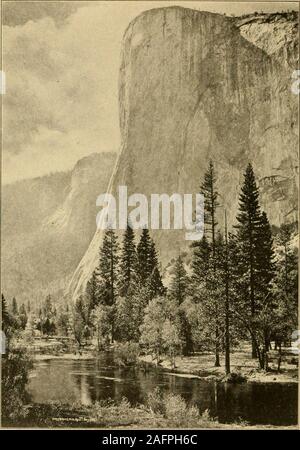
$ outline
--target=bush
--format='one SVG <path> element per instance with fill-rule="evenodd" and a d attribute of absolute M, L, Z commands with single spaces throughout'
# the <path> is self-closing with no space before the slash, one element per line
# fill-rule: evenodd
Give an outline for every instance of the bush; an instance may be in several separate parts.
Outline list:
<path fill-rule="evenodd" d="M 117 363 L 121 366 L 128 366 L 136 364 L 140 353 L 139 345 L 137 343 L 129 342 L 127 343 L 121 343 L 116 345 L 114 349 L 114 356 Z"/>
<path fill-rule="evenodd" d="M 200 417 L 199 411 L 197 407 L 193 405 L 192 406 L 188 406 L 184 399 L 179 395 L 173 394 L 171 393 L 167 394 L 163 394 L 159 388 L 155 388 L 153 392 L 148 393 L 147 400 L 146 404 L 153 414 L 157 415 L 161 415 L 165 418 L 174 422 L 178 425 L 182 424 L 187 425 L 187 423 L 199 421 Z"/>
<path fill-rule="evenodd" d="M 153 392 L 151 392 L 147 394 L 146 405 L 150 410 L 153 414 L 159 414 L 164 415 L 165 413 L 165 406 L 162 391 L 157 387 L 156 387 Z"/>
<path fill-rule="evenodd" d="M 229 383 L 235 384 L 236 383 L 242 383 L 246 381 L 246 379 L 241 373 L 237 372 L 232 372 L 224 377 L 224 381 L 228 382 Z"/>
<path fill-rule="evenodd" d="M 4 420 L 26 417 L 27 411 L 23 405 L 29 401 L 29 397 L 26 391 L 26 385 L 28 381 L 29 371 L 32 367 L 32 363 L 25 351 L 22 349 L 11 349 L 8 354 L 2 357 L 2 372 L 1 376 L 2 386 L 2 396 L 1 400 L 2 412 L 2 416 Z"/>

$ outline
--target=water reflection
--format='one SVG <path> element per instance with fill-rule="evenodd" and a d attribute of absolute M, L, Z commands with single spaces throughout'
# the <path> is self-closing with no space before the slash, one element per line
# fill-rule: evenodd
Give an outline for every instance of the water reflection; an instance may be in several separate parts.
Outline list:
<path fill-rule="evenodd" d="M 166 392 L 172 392 L 182 395 L 186 401 L 197 405 L 201 412 L 207 410 L 221 422 L 231 422 L 241 419 L 253 424 L 267 424 L 285 425 L 297 423 L 297 384 L 255 384 L 247 383 L 239 385 L 232 385 L 190 378 L 181 377 L 158 370 L 151 369 L 146 372 L 136 369 L 127 369 L 115 367 L 111 354 L 105 354 L 94 360 L 78 360 L 74 361 L 66 360 L 53 360 L 36 364 L 33 376 L 30 380 L 29 388 L 33 401 L 41 403 L 57 400 L 66 403 L 80 402 L 84 405 L 88 405 L 97 400 L 111 398 L 118 401 L 125 397 L 133 404 L 144 403 L 148 393 L 158 386 Z"/>

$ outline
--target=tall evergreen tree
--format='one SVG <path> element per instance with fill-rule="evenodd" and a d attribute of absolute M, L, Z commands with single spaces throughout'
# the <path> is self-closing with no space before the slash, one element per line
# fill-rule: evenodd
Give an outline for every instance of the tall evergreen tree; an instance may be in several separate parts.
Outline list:
<path fill-rule="evenodd" d="M 53 312 L 53 308 L 51 296 L 49 293 L 46 297 L 44 307 L 44 314 L 46 318 L 50 319 L 52 316 Z"/>
<path fill-rule="evenodd" d="M 154 241 L 151 238 L 150 242 L 149 263 L 149 268 L 150 272 L 148 281 L 150 289 L 151 294 L 151 298 L 153 298 L 157 296 L 163 296 L 165 293 L 165 288 L 162 282 L 162 279 L 159 267 L 159 265 L 157 253 Z"/>
<path fill-rule="evenodd" d="M 17 301 L 15 297 L 13 297 L 12 302 L 12 310 L 11 310 L 14 317 L 16 317 L 18 314 L 18 306 Z"/>
<path fill-rule="evenodd" d="M 216 257 L 216 246 L 217 224 L 216 215 L 217 209 L 219 205 L 218 200 L 218 192 L 216 186 L 216 180 L 217 182 L 216 174 L 214 168 L 213 162 L 210 160 L 208 168 L 204 176 L 204 180 L 201 186 L 201 192 L 204 197 L 204 212 L 205 232 L 207 236 L 210 235 L 211 248 L 212 254 L 212 266 L 215 277 L 216 271 L 216 266 L 217 262 Z M 220 325 L 217 318 L 215 328 L 215 340 L 216 344 L 215 353 L 215 366 L 220 367 L 219 350 L 220 332 L 219 327 Z M 218 319 L 218 312 L 216 309 L 216 316 Z M 217 303 L 216 308 L 217 310 Z"/>
<path fill-rule="evenodd" d="M 208 168 L 204 176 L 204 180 L 201 186 L 201 193 L 204 197 L 204 210 L 205 232 L 207 236 L 209 233 L 211 238 L 212 254 L 214 268 L 216 263 L 216 239 L 217 227 L 216 212 L 219 205 L 218 200 L 218 192 L 216 186 L 216 182 L 217 180 L 213 162 L 210 160 Z"/>
<path fill-rule="evenodd" d="M 87 284 L 86 289 L 86 299 L 88 306 L 89 312 L 90 312 L 98 305 L 99 301 L 99 292 L 98 279 L 97 275 L 96 270 L 94 270 L 90 279 Z"/>
<path fill-rule="evenodd" d="M 12 320 L 8 311 L 6 299 L 2 293 L 2 310 L 1 308 L 2 316 L 2 328 L 5 334 L 6 334 L 8 330 L 12 323 Z"/>
<path fill-rule="evenodd" d="M 128 224 L 123 237 L 122 250 L 120 258 L 120 262 L 119 266 L 120 270 L 118 290 L 120 296 L 126 296 L 132 283 L 136 282 L 137 274 L 137 254 L 136 252 L 134 232 L 130 225 Z"/>
<path fill-rule="evenodd" d="M 198 286 L 205 281 L 205 277 L 208 271 L 210 265 L 211 253 L 211 248 L 209 242 L 204 234 L 202 240 L 193 242 L 191 246 L 192 250 L 193 250 L 191 268 L 192 266 L 192 283 L 193 291 L 195 291 L 195 285 Z"/>
<path fill-rule="evenodd" d="M 259 285 L 259 291 L 261 295 L 266 295 L 270 289 L 270 284 L 274 276 L 275 271 L 274 258 L 273 240 L 271 227 L 267 215 L 263 211 L 260 217 L 259 225 L 257 233 L 257 253 L 256 257 L 257 265 L 257 277 Z"/>
<path fill-rule="evenodd" d="M 118 255 L 118 245 L 117 238 L 114 231 L 111 229 L 107 229 L 105 233 L 102 246 L 100 250 L 99 257 L 99 265 L 97 271 L 97 275 L 99 278 L 99 296 L 102 303 L 110 306 L 115 304 L 116 297 L 117 293 L 118 271 L 119 256 Z"/>
<path fill-rule="evenodd" d="M 223 261 L 224 267 L 225 289 L 225 372 L 227 376 L 230 372 L 230 325 L 229 321 L 230 317 L 230 311 L 229 288 L 229 284 L 230 280 L 229 279 L 230 275 L 229 264 L 229 245 L 228 241 L 227 220 L 227 215 L 225 209 L 225 240 L 224 263 Z"/>
<path fill-rule="evenodd" d="M 187 294 L 188 284 L 188 278 L 187 273 L 185 269 L 183 261 L 181 256 L 179 255 L 175 262 L 174 267 L 173 275 L 169 290 L 170 295 L 174 298 L 179 305 L 181 305 L 185 299 Z"/>
<path fill-rule="evenodd" d="M 28 319 L 27 313 L 26 310 L 24 303 L 22 303 L 19 309 L 19 312 L 18 321 L 20 325 L 21 329 L 25 329 Z"/>
<path fill-rule="evenodd" d="M 150 262 L 151 244 L 151 240 L 149 232 L 147 228 L 143 228 L 139 242 L 137 246 L 138 269 L 139 281 L 144 284 L 149 277 L 151 273 L 152 268 Z"/>
<path fill-rule="evenodd" d="M 244 293 L 249 296 L 252 321 L 255 317 L 257 304 L 258 274 L 258 242 L 259 230 L 261 223 L 261 212 L 259 202 L 259 191 L 256 182 L 252 165 L 249 162 L 244 175 L 244 181 L 239 200 L 239 212 L 237 216 L 237 236 L 240 247 L 241 259 L 240 267 L 241 275 L 245 280 L 245 289 Z M 256 347 L 252 337 L 252 357 L 255 358 L 257 357 Z"/>

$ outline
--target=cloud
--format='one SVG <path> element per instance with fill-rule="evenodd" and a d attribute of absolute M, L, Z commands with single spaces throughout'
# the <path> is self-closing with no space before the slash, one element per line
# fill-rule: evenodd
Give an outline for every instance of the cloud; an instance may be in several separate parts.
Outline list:
<path fill-rule="evenodd" d="M 82 157 L 93 152 L 108 151 L 117 151 L 119 147 L 118 82 L 122 36 L 130 21 L 143 11 L 152 8 L 177 4 L 183 6 L 183 2 L 130 2 L 122 1 L 102 2 L 40 2 L 36 3 L 5 2 L 4 18 L 7 25 L 3 26 L 3 66 L 6 73 L 6 93 L 3 100 L 3 182 L 9 182 L 17 179 L 38 176 L 53 171 L 70 169 Z M 230 3 L 185 2 L 184 7 L 222 12 L 239 13 L 257 9 L 257 4 L 249 3 L 245 5 Z M 260 3 L 259 8 L 267 10 L 288 8 L 294 4 L 268 4 Z"/>
<path fill-rule="evenodd" d="M 58 27 L 52 17 L 46 17 L 35 22 L 29 21 L 24 25 L 12 27 L 4 26 L 3 31 L 3 66 L 6 73 L 6 93 L 4 97 L 3 138 L 3 149 L 4 179 L 15 179 L 17 172 L 20 177 L 20 171 L 14 167 L 22 162 L 22 166 L 32 164 L 32 155 L 39 155 L 38 159 L 45 160 L 43 173 L 53 170 L 46 162 L 51 160 L 51 154 L 67 153 L 72 155 L 72 163 L 88 153 L 99 151 L 117 150 L 119 145 L 117 84 L 118 76 L 119 55 L 114 52 L 119 45 L 116 40 L 120 40 L 120 30 L 115 37 L 114 32 L 105 21 L 105 14 L 100 15 L 95 13 L 95 8 L 89 7 L 80 9 L 68 19 L 63 27 Z M 54 170 L 69 168 L 71 163 L 62 154 L 61 165 L 58 158 L 54 166 Z M 33 176 L 37 172 L 32 165 Z M 30 166 L 25 170 L 30 175 Z"/>

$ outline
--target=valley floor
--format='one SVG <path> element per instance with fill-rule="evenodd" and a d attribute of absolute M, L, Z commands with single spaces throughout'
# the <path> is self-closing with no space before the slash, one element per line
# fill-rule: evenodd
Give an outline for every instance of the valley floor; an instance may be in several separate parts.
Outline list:
<path fill-rule="evenodd" d="M 258 361 L 251 358 L 251 350 L 249 345 L 244 345 L 238 350 L 233 351 L 231 355 L 231 372 L 239 374 L 249 382 L 259 382 L 298 383 L 298 359 L 297 355 L 293 355 L 283 358 L 281 365 L 280 372 L 277 371 L 277 359 L 275 356 L 277 352 L 270 352 L 270 361 L 269 365 L 270 371 L 268 372 L 263 371 L 258 368 Z M 220 361 L 221 367 L 214 367 L 214 355 L 211 353 L 200 353 L 194 356 L 180 357 L 176 357 L 176 366 L 174 370 L 169 362 L 166 358 L 161 361 L 159 366 L 166 371 L 175 373 L 179 376 L 188 377 L 195 377 L 220 380 L 224 379 L 224 356 L 220 355 Z M 140 360 L 148 364 L 154 364 L 151 355 L 140 356 Z"/>

